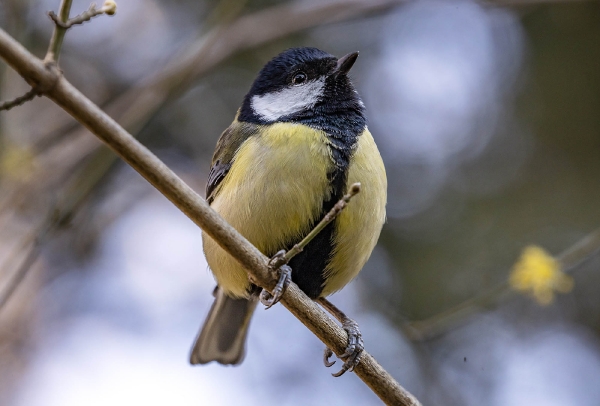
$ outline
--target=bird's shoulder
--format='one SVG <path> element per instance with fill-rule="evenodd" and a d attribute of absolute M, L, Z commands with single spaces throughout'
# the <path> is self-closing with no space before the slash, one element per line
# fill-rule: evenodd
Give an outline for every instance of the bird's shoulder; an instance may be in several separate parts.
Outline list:
<path fill-rule="evenodd" d="M 238 121 L 237 115 L 232 123 L 221 135 L 218 140 L 213 156 L 206 189 L 206 198 L 210 204 L 214 200 L 215 196 L 218 192 L 218 186 L 226 176 L 232 166 L 233 160 L 237 151 L 244 142 L 250 137 L 256 134 L 259 128 L 256 124 Z"/>

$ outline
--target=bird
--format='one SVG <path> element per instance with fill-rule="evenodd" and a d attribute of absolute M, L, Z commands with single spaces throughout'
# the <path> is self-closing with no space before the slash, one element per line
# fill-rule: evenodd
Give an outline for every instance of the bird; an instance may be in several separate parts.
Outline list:
<path fill-rule="evenodd" d="M 385 169 L 381 156 L 367 125 L 365 106 L 349 77 L 349 72 L 359 56 L 356 51 L 339 58 L 312 46 L 286 49 L 263 66 L 243 100 L 232 123 L 218 138 L 207 181 L 206 198 L 211 207 L 266 256 L 275 257 L 303 239 L 354 183 L 360 182 L 362 192 L 355 197 L 341 214 L 304 247 L 303 251 L 289 261 L 287 274 L 308 297 L 316 301 L 337 318 L 348 333 L 348 346 L 341 358 L 344 362 L 340 375 L 356 366 L 364 346 L 358 324 L 325 298 L 339 290 L 357 276 L 374 249 L 386 218 L 387 182 Z M 203 248 L 208 265 L 216 280 L 215 299 L 190 354 L 190 364 L 204 364 L 213 361 L 226 365 L 240 365 L 245 355 L 245 344 L 252 315 L 259 301 L 270 306 L 280 298 L 269 295 L 251 282 L 244 268 L 207 235 L 203 233 Z M 326 348 L 324 362 L 327 367 L 332 351 Z M 290 282 L 282 277 L 280 285 Z"/>

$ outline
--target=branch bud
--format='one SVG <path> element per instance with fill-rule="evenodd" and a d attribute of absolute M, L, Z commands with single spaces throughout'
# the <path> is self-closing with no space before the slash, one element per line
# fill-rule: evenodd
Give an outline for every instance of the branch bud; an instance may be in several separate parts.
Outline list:
<path fill-rule="evenodd" d="M 113 16 L 112 15 L 116 14 L 117 9 L 117 5 L 115 1 L 113 0 L 106 0 L 103 5 L 102 8 L 105 14 L 109 15 Z"/>

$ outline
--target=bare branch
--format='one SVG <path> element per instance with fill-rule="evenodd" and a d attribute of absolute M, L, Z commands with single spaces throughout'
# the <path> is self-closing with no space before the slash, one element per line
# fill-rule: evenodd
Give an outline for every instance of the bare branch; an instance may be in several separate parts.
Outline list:
<path fill-rule="evenodd" d="M 12 100 L 0 103 L 0 111 L 7 111 L 15 107 L 23 104 L 28 101 L 32 100 L 36 97 L 41 95 L 37 89 L 33 88 L 26 93 Z"/>
<path fill-rule="evenodd" d="M 268 259 L 216 213 L 208 204 L 161 161 L 74 87 L 56 71 L 48 70 L 42 61 L 36 58 L 0 28 L 0 56 L 4 59 L 27 80 L 40 83 L 57 82 L 46 95 L 70 114 L 104 142 L 170 200 L 233 257 L 241 263 L 261 286 L 267 289 L 272 289 L 276 282 L 271 276 L 268 266 Z M 284 295 L 281 303 L 338 355 L 343 355 L 347 342 L 347 334 L 313 301 L 306 296 L 295 284 L 291 283 Z M 418 401 L 395 381 L 367 352 L 363 352 L 360 364 L 355 368 L 355 372 L 387 405 L 419 405 Z"/>
<path fill-rule="evenodd" d="M 75 25 L 82 24 L 85 22 L 89 21 L 94 17 L 104 14 L 110 15 L 114 15 L 116 11 L 116 3 L 107 1 L 100 9 L 97 9 L 95 3 L 92 3 L 88 9 L 88 10 L 80 14 L 63 22 L 52 10 L 47 13 L 51 20 L 58 26 L 62 28 L 67 29 Z"/>
<path fill-rule="evenodd" d="M 54 29 L 44 61 L 48 63 L 57 63 L 59 57 L 63 42 L 67 29 L 57 24 Z M 68 21 L 70 11 L 72 3 L 72 0 L 62 0 L 59 9 L 59 14 L 58 20 L 64 22 Z"/>

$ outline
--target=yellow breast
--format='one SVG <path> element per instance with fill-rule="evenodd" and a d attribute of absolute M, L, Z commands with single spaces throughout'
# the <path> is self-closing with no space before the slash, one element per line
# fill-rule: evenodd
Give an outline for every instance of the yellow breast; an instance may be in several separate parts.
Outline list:
<path fill-rule="evenodd" d="M 302 125 L 286 123 L 277 123 L 264 128 L 260 134 L 250 137 L 238 150 L 229 172 L 218 188 L 218 192 L 211 206 L 252 243 L 269 257 L 293 241 L 298 241 L 306 235 L 313 221 L 321 216 L 323 201 L 330 198 L 331 190 L 327 176 L 332 164 L 325 134 Z M 385 171 L 379 152 L 369 131 L 365 130 L 359 139 L 348 169 L 348 185 L 359 181 L 362 185 L 362 192 L 352 200 L 336 221 L 333 253 L 325 272 L 325 282 L 321 296 L 326 296 L 340 289 L 356 276 L 369 257 L 376 243 L 385 219 L 385 210 L 387 183 Z M 208 236 L 204 236 L 204 249 L 208 263 L 222 289 L 229 295 L 239 297 L 246 296 L 249 284 L 246 271 Z"/>
<path fill-rule="evenodd" d="M 262 252 L 269 256 L 284 248 L 287 243 L 302 238 L 309 230 L 311 222 L 320 214 L 323 198 L 328 198 L 331 192 L 326 174 L 332 164 L 324 133 L 299 124 L 277 123 L 263 128 L 260 134 L 250 137 L 237 152 L 229 172 L 222 182 L 211 206 Z M 245 296 L 249 284 L 245 270 L 213 241 L 208 236 L 204 236 L 204 249 L 208 263 L 218 282 L 225 292 L 234 296 Z"/>

